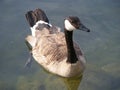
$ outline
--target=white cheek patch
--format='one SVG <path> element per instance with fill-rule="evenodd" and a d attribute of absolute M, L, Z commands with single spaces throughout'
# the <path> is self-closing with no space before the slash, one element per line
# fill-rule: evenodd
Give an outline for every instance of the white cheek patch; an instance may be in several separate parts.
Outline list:
<path fill-rule="evenodd" d="M 69 21 L 70 20 L 65 20 L 64 25 L 65 23 L 65 27 L 68 31 L 72 31 L 76 29 Z"/>

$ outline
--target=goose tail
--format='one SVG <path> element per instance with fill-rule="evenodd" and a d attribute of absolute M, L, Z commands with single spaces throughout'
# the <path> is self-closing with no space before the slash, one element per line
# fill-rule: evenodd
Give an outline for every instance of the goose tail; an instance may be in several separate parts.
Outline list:
<path fill-rule="evenodd" d="M 38 29 L 36 30 L 41 30 L 46 27 L 47 28 L 51 27 L 51 24 L 49 24 L 49 20 L 46 15 L 44 11 L 38 8 L 39 9 L 37 9 L 33 11 L 28 11 L 25 15 L 28 22 L 30 26 L 32 33 L 33 36 L 35 36 L 35 30 Z"/>
<path fill-rule="evenodd" d="M 41 20 L 41 21 L 45 21 L 43 22 L 49 23 L 49 21 L 44 11 L 38 8 L 39 9 L 37 9 L 33 11 L 28 11 L 25 15 L 28 22 L 31 28 L 32 27 L 33 27 L 37 22 Z"/>

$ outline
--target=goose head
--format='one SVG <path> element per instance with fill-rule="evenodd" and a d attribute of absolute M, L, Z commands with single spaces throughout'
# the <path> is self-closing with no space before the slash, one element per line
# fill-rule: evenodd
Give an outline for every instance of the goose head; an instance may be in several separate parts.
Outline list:
<path fill-rule="evenodd" d="M 80 30 L 88 32 L 89 32 L 91 31 L 87 28 L 85 28 L 87 27 L 83 25 L 78 17 L 74 16 L 70 16 L 68 17 L 64 20 L 64 22 L 65 30 L 69 31 Z"/>

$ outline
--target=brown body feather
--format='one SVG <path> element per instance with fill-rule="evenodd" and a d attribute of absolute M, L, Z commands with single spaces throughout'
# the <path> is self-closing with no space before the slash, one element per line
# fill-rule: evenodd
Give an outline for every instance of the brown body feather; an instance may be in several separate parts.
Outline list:
<path fill-rule="evenodd" d="M 51 34 L 49 30 L 46 28 L 42 29 L 44 30 L 36 30 L 36 35 L 35 37 L 31 35 L 27 36 L 26 40 L 32 45 L 35 45 L 32 48 L 32 53 L 35 60 L 45 68 L 49 71 L 55 74 L 57 74 L 56 72 L 60 73 L 60 71 L 62 72 L 62 74 L 60 75 L 66 77 L 66 75 L 63 71 L 66 69 L 64 68 L 69 69 L 65 71 L 65 72 L 69 72 L 67 74 L 69 73 L 68 77 L 74 76 L 74 74 L 81 73 L 82 73 L 84 69 L 84 64 L 82 63 L 85 63 L 84 60 L 84 58 L 82 53 L 79 47 L 76 43 L 74 43 L 74 47 L 78 58 L 79 65 L 77 65 L 76 63 L 76 68 L 80 71 L 78 72 L 73 74 L 69 74 L 71 73 L 68 71 L 70 71 L 72 67 L 71 66 L 72 64 L 67 62 L 66 63 L 67 57 L 67 48 L 66 44 L 65 37 L 64 33 L 59 31 L 53 34 Z M 65 74 L 65 75 L 62 75 L 63 73 Z M 62 71 L 61 70 L 61 69 L 64 70 Z M 73 73 L 73 71 L 70 72 Z M 82 58 L 79 57 L 83 57 L 83 58 Z M 75 67 L 75 64 L 72 65 L 74 65 Z M 36 43 L 35 41 L 36 39 Z M 82 59 L 83 59 L 82 61 L 81 59 Z M 59 69 L 60 68 L 61 68 L 60 70 Z M 74 71 L 76 72 L 76 70 Z M 79 69 L 80 67 L 80 70 Z"/>
<path fill-rule="evenodd" d="M 30 11 L 26 13 L 26 18 L 31 28 L 32 34 L 33 35 L 28 35 L 26 38 L 27 44 L 29 44 L 31 52 L 35 60 L 47 70 L 53 73 L 61 76 L 66 77 L 80 76 L 84 70 L 85 66 L 85 59 L 79 47 L 75 42 L 73 43 L 72 38 L 72 34 L 70 37 L 71 30 L 69 31 L 67 31 L 64 33 L 59 30 L 61 29 L 55 26 L 51 26 L 53 25 L 49 24 L 49 21 L 45 13 L 41 9 L 37 9 L 34 11 Z M 69 17 L 69 19 L 74 19 L 73 22 L 70 20 L 76 27 L 77 28 L 81 25 L 79 19 L 76 17 Z M 70 28 L 74 29 L 72 28 L 76 29 L 72 26 L 66 28 Z M 70 25 L 67 20 L 67 23 L 65 23 Z M 69 34 L 66 33 L 70 32 L 69 33 Z M 71 48 L 72 45 L 72 50 Z M 69 59 L 67 58 L 70 57 Z M 72 44 L 70 44 L 71 42 Z M 66 36 L 68 37 L 65 37 Z"/>

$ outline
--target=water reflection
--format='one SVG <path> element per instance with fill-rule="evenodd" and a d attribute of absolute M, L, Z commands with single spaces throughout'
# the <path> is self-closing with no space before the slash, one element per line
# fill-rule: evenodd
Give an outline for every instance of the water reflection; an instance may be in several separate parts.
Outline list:
<path fill-rule="evenodd" d="M 48 76 L 46 80 L 46 83 L 43 85 L 47 88 L 44 90 L 78 90 L 79 87 L 83 77 L 83 73 L 81 76 L 77 77 L 75 77 L 67 78 L 56 75 L 53 74 L 48 72 L 45 70 L 43 71 L 47 72 Z M 43 90 L 45 89 L 41 89 L 39 90 Z M 49 86 L 50 87 L 47 86 L 48 84 Z"/>
<path fill-rule="evenodd" d="M 25 76 L 23 75 L 18 78 L 16 86 L 16 90 L 80 90 L 78 89 L 82 80 L 83 75 L 82 75 L 78 77 L 66 78 L 56 75 L 55 75 L 51 73 L 50 73 L 44 69 L 42 68 L 43 69 L 38 69 L 40 70 L 35 73 L 31 75 L 27 75 Z M 27 70 L 28 72 L 28 69 Z"/>
<path fill-rule="evenodd" d="M 68 90 L 78 90 L 78 88 L 82 79 L 83 75 L 82 75 L 79 77 L 66 78 L 61 78 L 63 81 Z"/>

